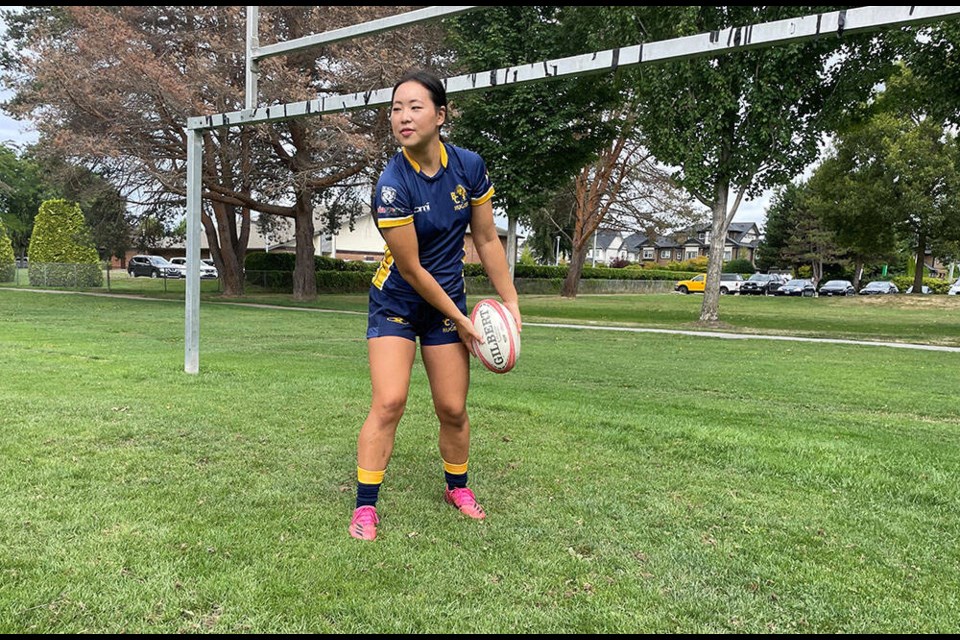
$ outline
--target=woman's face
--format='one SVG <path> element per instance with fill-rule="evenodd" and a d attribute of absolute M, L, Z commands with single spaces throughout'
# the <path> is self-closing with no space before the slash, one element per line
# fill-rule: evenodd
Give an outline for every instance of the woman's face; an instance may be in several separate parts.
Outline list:
<path fill-rule="evenodd" d="M 445 108 L 438 109 L 434 104 L 427 88 L 415 81 L 408 81 L 397 87 L 393 99 L 391 114 L 391 122 L 393 134 L 401 146 L 415 150 L 425 148 L 439 140 L 440 126 L 445 122 Z"/>

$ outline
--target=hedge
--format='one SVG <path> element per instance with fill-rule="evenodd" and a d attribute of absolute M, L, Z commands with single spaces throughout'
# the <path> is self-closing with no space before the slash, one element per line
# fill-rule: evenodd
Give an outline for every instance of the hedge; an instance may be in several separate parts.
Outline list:
<path fill-rule="evenodd" d="M 367 291 L 378 264 L 336 259 L 323 256 L 315 256 L 317 292 L 363 292 Z M 291 291 L 296 258 L 294 253 L 270 253 L 259 252 L 248 254 L 245 260 L 246 283 L 277 291 Z M 657 281 L 673 282 L 695 276 L 698 272 L 684 272 L 668 270 L 636 269 L 622 269 L 603 267 L 584 267 L 581 276 L 582 281 L 602 280 Z M 528 281 L 543 280 L 552 288 L 566 278 L 569 266 L 547 266 L 518 264 L 515 268 L 515 279 Z M 464 276 L 469 280 L 473 279 L 482 280 L 488 276 L 480 263 L 464 263 Z"/>
<path fill-rule="evenodd" d="M 48 286 L 94 287 L 102 286 L 103 274 L 98 255 L 90 237 L 90 233 L 78 204 L 61 199 L 55 199 L 42 202 L 36 217 L 28 251 L 29 263 L 28 270 L 30 282 L 35 285 Z"/>
<path fill-rule="evenodd" d="M 947 294 L 950 288 L 951 284 L 945 280 L 937 279 L 939 278 L 923 277 L 922 285 L 928 286 L 933 294 Z M 898 287 L 901 292 L 906 292 L 907 289 L 914 285 L 914 276 L 896 276 L 890 280 Z M 863 282 L 861 286 L 866 286 Z"/>
<path fill-rule="evenodd" d="M 580 279 L 587 280 L 599 279 L 604 280 L 666 280 L 677 281 L 698 275 L 698 272 L 686 272 L 646 269 L 622 269 L 603 267 L 583 267 Z M 569 269 L 569 265 L 555 266 L 527 265 L 516 264 L 514 277 L 533 279 L 565 279 Z M 481 264 L 477 263 L 466 263 L 464 267 L 464 275 L 468 277 L 475 276 L 485 276 L 486 274 Z"/>
<path fill-rule="evenodd" d="M 255 252 L 247 254 L 244 264 L 246 271 L 295 271 L 296 257 L 295 253 L 265 252 Z M 376 269 L 379 263 L 368 263 L 357 261 L 346 261 L 325 256 L 315 256 L 315 271 L 339 271 L 360 272 L 372 274 Z"/>
<path fill-rule="evenodd" d="M 14 252 L 11 241 L 1 220 L 0 223 L 0 282 L 11 282 L 15 280 L 16 270 L 16 261 Z"/>

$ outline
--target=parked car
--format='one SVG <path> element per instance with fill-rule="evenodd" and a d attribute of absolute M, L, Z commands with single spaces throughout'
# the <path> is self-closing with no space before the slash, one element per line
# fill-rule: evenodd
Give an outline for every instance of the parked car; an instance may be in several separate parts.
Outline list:
<path fill-rule="evenodd" d="M 792 279 L 792 278 L 785 276 L 781 274 L 775 274 L 775 278 L 768 283 L 767 288 L 767 295 L 776 295 L 776 291 L 784 284 Z"/>
<path fill-rule="evenodd" d="M 767 294 L 770 284 L 775 282 L 777 287 L 783 283 L 779 276 L 774 274 L 765 274 L 755 273 L 748 278 L 741 286 L 739 291 L 741 295 L 763 295 Z"/>
<path fill-rule="evenodd" d="M 182 278 L 182 273 L 181 268 L 171 263 L 162 257 L 158 256 L 144 255 L 136 255 L 129 260 L 127 269 L 130 276 L 135 277 L 144 276 L 154 278 Z"/>
<path fill-rule="evenodd" d="M 948 291 L 948 295 L 960 295 L 960 278 L 952 284 Z"/>
<path fill-rule="evenodd" d="M 720 280 L 720 294 L 722 295 L 739 293 L 745 281 L 741 274 L 737 273 L 721 273 Z"/>
<path fill-rule="evenodd" d="M 922 294 L 932 294 L 932 291 L 929 286 L 923 285 L 922 284 L 921 291 Z M 912 285 L 903 293 L 907 294 L 911 294 L 915 291 Z"/>
<path fill-rule="evenodd" d="M 792 279 L 782 285 L 774 291 L 774 295 L 781 296 L 793 296 L 812 297 L 816 295 L 816 289 L 812 281 L 808 279 Z"/>
<path fill-rule="evenodd" d="M 200 271 L 200 279 L 214 279 L 218 277 L 218 273 L 216 267 L 208 260 L 201 260 Z M 183 268 L 183 277 L 186 277 L 187 259 L 184 257 L 174 257 L 169 260 L 173 264 Z"/>
<path fill-rule="evenodd" d="M 701 274 L 689 279 L 678 281 L 675 285 L 674 290 L 683 294 L 687 294 L 693 292 L 703 292 L 705 287 L 706 274 Z"/>
<path fill-rule="evenodd" d="M 706 274 L 700 274 L 690 279 L 679 281 L 675 284 L 674 290 L 686 294 L 696 292 L 703 293 L 705 288 Z M 735 273 L 721 273 L 720 294 L 722 295 L 739 293 L 741 286 L 744 281 L 742 275 Z"/>
<path fill-rule="evenodd" d="M 819 291 L 819 296 L 843 296 L 854 295 L 856 294 L 856 290 L 850 281 L 842 280 L 830 280 L 823 285 Z"/>
<path fill-rule="evenodd" d="M 891 294 L 899 293 L 899 289 L 893 282 L 887 281 L 875 281 L 870 283 L 860 290 L 859 294 L 864 295 Z"/>

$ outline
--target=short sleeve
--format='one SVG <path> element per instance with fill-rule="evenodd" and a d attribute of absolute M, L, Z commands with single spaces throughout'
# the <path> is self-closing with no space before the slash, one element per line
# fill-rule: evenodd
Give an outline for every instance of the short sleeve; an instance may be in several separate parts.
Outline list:
<path fill-rule="evenodd" d="M 474 207 L 485 203 L 491 199 L 494 194 L 494 189 L 484 162 L 482 158 L 477 154 L 473 154 L 471 165 L 468 170 L 470 181 L 469 189 L 470 203 Z"/>
<path fill-rule="evenodd" d="M 400 181 L 381 178 L 377 185 L 374 197 L 374 211 L 376 215 L 377 225 L 380 229 L 402 226 L 413 222 L 413 209 L 409 201 L 409 196 Z"/>

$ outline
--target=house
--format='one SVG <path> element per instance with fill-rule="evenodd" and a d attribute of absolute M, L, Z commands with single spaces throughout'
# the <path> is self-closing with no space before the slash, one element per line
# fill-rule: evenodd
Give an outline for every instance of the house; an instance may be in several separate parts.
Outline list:
<path fill-rule="evenodd" d="M 638 259 L 638 250 L 637 245 L 642 238 L 639 234 L 626 232 L 600 229 L 595 233 L 587 251 L 586 260 L 594 264 L 609 265 L 614 259 L 626 260 L 635 263 Z"/>
<path fill-rule="evenodd" d="M 666 237 L 656 236 L 643 239 L 638 247 L 642 262 L 655 262 L 659 264 L 685 261 L 708 255 L 711 243 L 711 225 L 705 224 L 683 230 Z M 736 259 L 744 259 L 754 263 L 756 249 L 760 239 L 760 232 L 755 222 L 730 224 L 724 246 L 724 262 Z"/>

